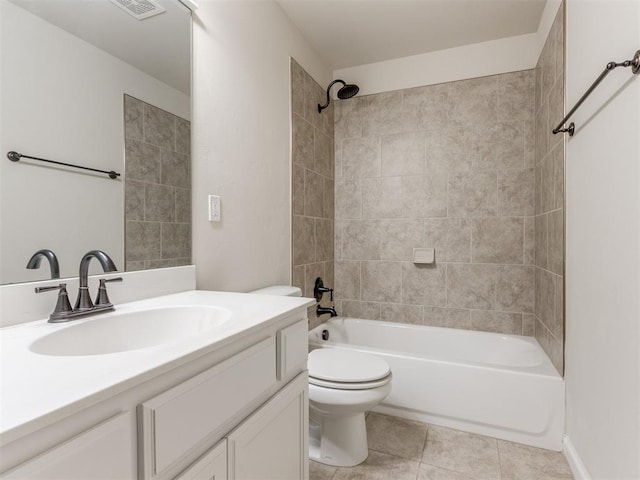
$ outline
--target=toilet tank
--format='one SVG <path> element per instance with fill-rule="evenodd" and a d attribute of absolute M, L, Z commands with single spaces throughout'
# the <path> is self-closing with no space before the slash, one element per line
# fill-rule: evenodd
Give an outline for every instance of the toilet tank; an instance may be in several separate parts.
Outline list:
<path fill-rule="evenodd" d="M 253 294 L 272 295 L 279 296 L 284 296 L 301 297 L 302 293 L 300 288 L 294 286 L 282 285 L 277 285 L 275 286 L 270 286 L 252 291 L 247 292 Z"/>

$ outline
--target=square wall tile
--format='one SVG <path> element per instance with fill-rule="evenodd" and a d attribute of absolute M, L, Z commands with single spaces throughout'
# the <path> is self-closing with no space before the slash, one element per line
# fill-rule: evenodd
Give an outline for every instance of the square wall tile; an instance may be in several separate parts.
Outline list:
<path fill-rule="evenodd" d="M 373 301 L 391 303 L 401 303 L 402 274 L 402 264 L 399 262 L 371 262 L 365 261 L 361 263 L 361 297 L 363 301 Z"/>
<path fill-rule="evenodd" d="M 477 309 L 491 310 L 495 308 L 497 270 L 495 265 L 471 264 L 447 264 L 447 306 Z"/>
<path fill-rule="evenodd" d="M 424 265 L 418 265 L 408 262 L 402 262 L 402 303 L 418 305 L 445 306 L 447 301 L 446 294 L 446 264 Z"/>

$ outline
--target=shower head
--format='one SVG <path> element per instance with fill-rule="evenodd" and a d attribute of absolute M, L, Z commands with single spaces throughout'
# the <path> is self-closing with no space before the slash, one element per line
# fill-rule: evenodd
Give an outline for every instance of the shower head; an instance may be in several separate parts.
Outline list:
<path fill-rule="evenodd" d="M 332 86 L 336 83 L 340 83 L 343 85 L 337 93 L 337 97 L 340 99 L 347 99 L 351 98 L 356 95 L 359 91 L 359 87 L 354 84 L 347 84 L 343 80 L 337 79 L 332 81 L 327 88 L 327 96 L 326 103 L 323 105 L 318 104 L 318 113 L 320 113 L 323 109 L 328 107 L 330 103 L 330 90 Z"/>

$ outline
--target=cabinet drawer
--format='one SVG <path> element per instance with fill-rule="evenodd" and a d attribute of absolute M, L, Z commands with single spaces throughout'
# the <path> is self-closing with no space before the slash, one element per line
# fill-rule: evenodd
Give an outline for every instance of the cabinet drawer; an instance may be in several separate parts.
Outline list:
<path fill-rule="evenodd" d="M 256 406 L 256 400 L 264 398 L 264 394 L 276 383 L 276 368 L 275 339 L 272 337 L 259 343 L 183 383 L 144 403 L 140 407 L 142 430 L 143 460 L 142 467 L 144 479 L 162 478 L 182 462 L 189 452 L 206 440 L 210 440 L 216 436 L 220 438 L 247 413 L 248 408 Z"/>
<path fill-rule="evenodd" d="M 76 436 L 56 447 L 0 476 L 1 480 L 22 480 L 27 479 L 58 480 L 69 480 L 73 479 L 84 480 L 96 479 L 125 480 L 135 478 L 134 442 L 135 434 L 132 430 L 132 413 L 126 412 L 116 416 Z"/>
<path fill-rule="evenodd" d="M 304 319 L 277 332 L 277 357 L 278 363 L 277 374 L 278 380 L 285 380 L 293 377 L 306 369 L 308 353 L 308 329 L 307 320 Z"/>

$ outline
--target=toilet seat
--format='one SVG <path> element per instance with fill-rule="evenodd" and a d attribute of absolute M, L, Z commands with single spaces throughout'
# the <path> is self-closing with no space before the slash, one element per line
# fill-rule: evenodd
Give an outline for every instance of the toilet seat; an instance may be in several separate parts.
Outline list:
<path fill-rule="evenodd" d="M 341 390 L 361 390 L 380 387 L 388 383 L 391 378 L 390 368 L 384 360 L 378 357 L 364 353 L 332 348 L 321 348 L 310 352 L 308 359 L 309 383 L 317 386 Z"/>

